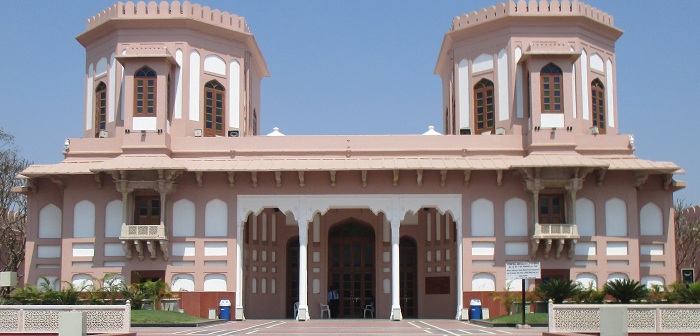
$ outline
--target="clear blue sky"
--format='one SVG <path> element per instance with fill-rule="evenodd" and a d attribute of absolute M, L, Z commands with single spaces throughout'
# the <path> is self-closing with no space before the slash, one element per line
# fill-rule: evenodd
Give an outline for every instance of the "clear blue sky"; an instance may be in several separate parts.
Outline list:
<path fill-rule="evenodd" d="M 496 4 L 498 0 L 362 0 L 342 1 L 320 0 L 288 1 L 256 0 L 203 0 L 195 2 L 246 17 L 267 61 L 272 76 L 262 81 L 262 135 L 278 126 L 284 134 L 415 134 L 424 132 L 432 124 L 441 132 L 441 84 L 433 71 L 440 44 L 454 16 Z M 619 123 L 622 133 L 634 134 L 639 158 L 675 162 L 688 172 L 675 178 L 688 181 L 689 187 L 675 195 L 693 203 L 700 203 L 700 164 L 697 129 L 700 124 L 700 104 L 696 103 L 700 90 L 700 29 L 697 23 L 700 1 L 616 1 L 590 0 L 585 2 L 614 15 L 616 26 L 626 31 L 617 43 L 617 80 Z M 0 127 L 15 135 L 23 156 L 36 163 L 60 163 L 64 138 L 82 136 L 85 64 L 84 50 L 74 38 L 85 29 L 86 19 L 117 2 L 113 0 L 85 0 L 55 1 L 24 0 L 3 2 L 0 14 L 0 40 L 4 45 L 0 66 Z"/>

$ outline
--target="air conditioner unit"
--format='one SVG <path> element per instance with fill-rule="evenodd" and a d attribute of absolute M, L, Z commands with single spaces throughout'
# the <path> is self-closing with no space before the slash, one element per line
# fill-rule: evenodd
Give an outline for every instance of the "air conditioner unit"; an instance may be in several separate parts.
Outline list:
<path fill-rule="evenodd" d="M 197 137 L 202 137 L 203 134 L 202 129 L 195 129 L 194 132 L 194 136 Z"/>
<path fill-rule="evenodd" d="M 495 134 L 498 135 L 505 135 L 506 131 L 505 128 L 501 127 L 499 127 L 495 129 Z"/>
<path fill-rule="evenodd" d="M 99 134 L 99 138 L 108 138 L 108 131 L 104 130 L 100 130 Z"/>
<path fill-rule="evenodd" d="M 235 130 L 229 130 L 228 133 L 228 137 L 239 137 L 239 131 Z"/>
<path fill-rule="evenodd" d="M 470 128 L 461 128 L 459 132 L 460 135 L 471 135 L 472 133 Z"/>

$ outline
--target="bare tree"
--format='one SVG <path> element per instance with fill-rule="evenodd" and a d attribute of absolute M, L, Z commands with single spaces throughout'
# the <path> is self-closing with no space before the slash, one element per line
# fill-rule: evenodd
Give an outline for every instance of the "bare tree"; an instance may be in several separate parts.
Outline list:
<path fill-rule="evenodd" d="M 677 199 L 674 205 L 675 236 L 676 244 L 676 264 L 677 274 L 681 274 L 681 268 L 689 268 L 696 269 L 700 252 L 700 206 L 691 206 L 682 199 Z M 698 281 L 700 274 L 696 273 L 696 277 L 695 281 Z"/>
<path fill-rule="evenodd" d="M 24 262 L 25 252 L 26 232 L 25 228 L 26 220 L 26 196 L 15 193 L 11 190 L 23 184 L 16 176 L 30 164 L 27 160 L 20 158 L 14 143 L 14 137 L 0 128 L 0 271 L 10 271 L 17 272 Z M 1 288 L 0 295 L 4 295 L 7 288 Z"/>

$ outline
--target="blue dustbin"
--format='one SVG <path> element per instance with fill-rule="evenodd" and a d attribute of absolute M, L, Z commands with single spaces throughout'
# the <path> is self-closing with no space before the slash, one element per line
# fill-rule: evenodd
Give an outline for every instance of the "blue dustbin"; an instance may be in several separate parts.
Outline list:
<path fill-rule="evenodd" d="M 228 300 L 220 300 L 219 307 L 219 319 L 226 320 L 230 320 L 231 318 L 231 302 Z"/>
<path fill-rule="evenodd" d="M 482 319 L 482 305 L 480 300 L 476 299 L 472 299 L 470 302 L 469 319 L 471 320 L 475 320 Z"/>

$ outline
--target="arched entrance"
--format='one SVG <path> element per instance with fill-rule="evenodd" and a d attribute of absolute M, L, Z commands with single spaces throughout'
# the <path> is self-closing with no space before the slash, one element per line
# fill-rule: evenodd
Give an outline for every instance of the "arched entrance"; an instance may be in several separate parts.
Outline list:
<path fill-rule="evenodd" d="M 370 225 L 354 220 L 350 220 L 334 225 L 329 232 L 329 265 L 328 272 L 329 285 L 339 291 L 339 310 L 332 313 L 334 318 L 359 318 L 363 316 L 363 309 L 366 305 L 375 300 L 375 235 L 374 230 Z"/>
<path fill-rule="evenodd" d="M 400 255 L 399 259 L 400 285 L 400 303 L 403 318 L 417 318 L 417 245 L 415 240 L 407 235 L 400 238 L 399 247 Z"/>
<path fill-rule="evenodd" d="M 286 318 L 294 318 L 294 304 L 299 301 L 299 236 L 294 236 L 288 240 L 286 248 L 286 255 L 287 265 L 286 270 L 287 274 L 286 289 Z"/>

